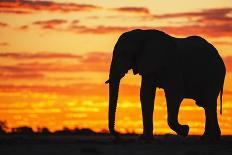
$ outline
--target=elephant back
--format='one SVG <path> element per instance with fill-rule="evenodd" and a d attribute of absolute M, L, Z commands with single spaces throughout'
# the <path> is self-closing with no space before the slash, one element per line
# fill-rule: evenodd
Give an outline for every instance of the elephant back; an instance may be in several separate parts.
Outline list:
<path fill-rule="evenodd" d="M 161 72 L 167 68 L 170 68 L 170 66 L 177 66 L 178 60 L 178 54 L 176 51 L 176 46 L 175 42 L 172 37 L 169 36 L 164 33 L 159 33 L 158 35 L 156 34 L 149 38 L 148 39 L 145 44 L 143 49 L 140 53 L 138 60 L 138 71 L 140 75 L 147 75 Z"/>

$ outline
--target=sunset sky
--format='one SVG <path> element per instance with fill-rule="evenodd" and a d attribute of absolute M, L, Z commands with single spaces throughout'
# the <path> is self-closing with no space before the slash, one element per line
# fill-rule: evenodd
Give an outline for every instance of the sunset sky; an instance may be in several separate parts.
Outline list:
<path fill-rule="evenodd" d="M 224 87 L 223 104 L 223 114 L 219 115 L 219 101 L 218 105 L 218 118 L 223 135 L 232 134 L 232 0 L 206 0 L 202 1 L 190 0 L 116 0 L 55 0 L 51 1 L 7 0 L 0 0 L 0 120 L 7 121 L 8 127 L 30 126 L 35 130 L 39 127 L 46 127 L 53 131 L 66 127 L 73 128 L 90 128 L 96 131 L 107 129 L 108 109 L 108 85 L 103 84 L 107 79 L 114 45 L 121 34 L 126 31 L 138 28 L 143 29 L 158 29 L 177 37 L 185 37 L 191 35 L 200 35 L 210 42 L 217 48 L 227 67 L 227 73 Z M 131 71 L 122 79 L 117 112 L 116 129 L 122 132 L 134 132 L 141 133 L 142 129 L 141 111 L 139 99 L 140 76 L 134 76 Z M 190 134 L 202 134 L 204 130 L 204 110 L 196 105 L 193 100 L 187 99 L 182 102 L 179 115 L 180 123 L 190 125 Z M 167 112 L 163 89 L 159 89 L 155 100 L 154 129 L 155 134 L 173 133 L 167 124 Z"/>

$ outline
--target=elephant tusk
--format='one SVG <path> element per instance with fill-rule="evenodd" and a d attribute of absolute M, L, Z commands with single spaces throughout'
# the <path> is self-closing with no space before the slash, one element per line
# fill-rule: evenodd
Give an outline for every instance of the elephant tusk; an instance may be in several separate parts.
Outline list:
<path fill-rule="evenodd" d="M 110 79 L 109 78 L 106 82 L 105 80 L 105 84 L 109 84 L 110 83 Z"/>

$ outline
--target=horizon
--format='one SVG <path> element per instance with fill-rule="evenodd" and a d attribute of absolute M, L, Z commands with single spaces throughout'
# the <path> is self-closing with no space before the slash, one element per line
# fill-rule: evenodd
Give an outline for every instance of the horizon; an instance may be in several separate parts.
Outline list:
<path fill-rule="evenodd" d="M 107 79 L 114 46 L 118 38 L 122 33 L 136 28 L 161 30 L 175 37 L 185 37 L 193 35 L 201 36 L 214 45 L 223 59 L 227 70 L 224 87 L 222 116 L 219 112 L 219 101 L 217 107 L 219 124 L 223 135 L 232 135 L 232 44 L 232 4 L 230 0 L 206 0 L 198 4 L 193 0 L 183 2 L 179 0 L 169 1 L 165 0 L 161 2 L 149 0 L 143 1 L 137 1 L 126 0 L 122 2 L 100 0 L 70 1 L 60 0 L 35 1 L 25 0 L 1 0 L 0 5 L 0 116 L 0 121 L 6 121 L 10 129 L 21 126 L 28 126 L 35 130 L 39 127 L 46 127 L 51 131 L 60 130 L 66 127 L 72 129 L 76 127 L 83 128 L 88 128 L 96 132 L 108 129 L 108 85 L 104 84 Z M 142 133 L 142 116 L 139 98 L 140 76 L 134 76 L 131 69 L 126 76 L 122 79 L 120 88 L 115 129 L 123 133 L 129 132 Z M 179 115 L 180 123 L 190 125 L 190 135 L 201 135 L 204 131 L 204 110 L 196 105 L 194 100 L 186 99 L 181 104 Z M 154 110 L 154 134 L 175 133 L 168 127 L 166 103 L 162 89 L 157 89 Z M 175 5 L 180 3 L 183 5 Z"/>

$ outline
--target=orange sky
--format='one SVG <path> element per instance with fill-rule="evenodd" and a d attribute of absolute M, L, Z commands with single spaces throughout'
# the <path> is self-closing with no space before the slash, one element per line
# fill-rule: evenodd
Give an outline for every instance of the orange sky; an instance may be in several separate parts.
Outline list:
<path fill-rule="evenodd" d="M 224 88 L 223 105 L 223 115 L 218 115 L 222 134 L 232 134 L 232 40 L 232 5 L 231 0 L 205 0 L 198 3 L 194 0 L 185 1 L 181 0 L 164 0 L 160 1 L 148 0 L 126 0 L 122 1 L 106 0 L 56 0 L 52 1 L 0 0 L 0 120 L 6 120 L 9 127 L 13 127 L 25 125 L 35 128 L 40 127 L 47 127 L 53 131 L 65 127 L 87 127 L 97 131 L 107 129 L 108 87 L 104 83 L 107 78 L 113 47 L 120 34 L 126 31 L 137 28 L 148 29 L 159 29 L 177 37 L 185 37 L 191 35 L 200 35 L 215 45 L 225 62 L 227 69 L 227 74 Z M 139 93 L 140 77 L 129 73 L 122 81 L 120 91 L 117 115 L 116 128 L 122 132 L 131 131 L 141 133 L 142 129 L 141 112 L 139 100 Z M 186 123 L 190 125 L 190 134 L 202 134 L 204 130 L 204 110 L 196 105 L 193 100 L 184 100 L 180 110 L 179 119 L 182 124 Z M 155 134 L 161 134 L 172 132 L 167 123 L 166 105 L 162 89 L 159 89 L 155 101 L 154 128 Z"/>

